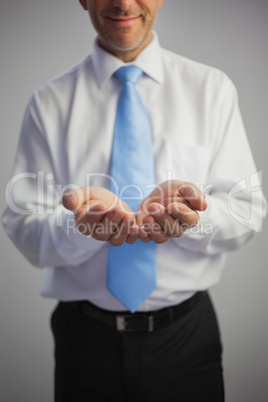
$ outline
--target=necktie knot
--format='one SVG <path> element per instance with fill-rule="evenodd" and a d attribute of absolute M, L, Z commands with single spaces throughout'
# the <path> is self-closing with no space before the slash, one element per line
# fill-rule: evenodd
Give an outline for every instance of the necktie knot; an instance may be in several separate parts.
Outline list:
<path fill-rule="evenodd" d="M 118 69 L 115 73 L 115 75 L 123 85 L 124 85 L 129 82 L 130 82 L 135 85 L 143 74 L 143 71 L 138 67 L 131 65 L 129 66 L 124 66 Z"/>

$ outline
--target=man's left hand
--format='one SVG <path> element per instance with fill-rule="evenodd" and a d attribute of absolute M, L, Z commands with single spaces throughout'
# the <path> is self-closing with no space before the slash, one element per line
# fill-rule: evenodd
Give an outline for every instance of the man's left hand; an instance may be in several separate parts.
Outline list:
<path fill-rule="evenodd" d="M 186 230 L 196 226 L 199 220 L 199 216 L 197 211 L 203 211 L 208 207 L 204 195 L 195 184 L 176 180 L 172 180 L 163 183 L 156 188 L 148 197 L 144 199 L 139 208 L 136 215 L 136 219 L 139 226 L 139 238 L 144 242 L 148 242 L 152 240 L 159 244 L 166 242 L 171 237 L 181 237 Z"/>

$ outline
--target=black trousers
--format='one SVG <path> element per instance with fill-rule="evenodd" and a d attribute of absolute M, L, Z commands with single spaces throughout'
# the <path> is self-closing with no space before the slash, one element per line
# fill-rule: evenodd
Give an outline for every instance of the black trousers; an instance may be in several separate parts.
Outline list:
<path fill-rule="evenodd" d="M 60 302 L 53 313 L 51 319 L 51 324 L 55 342 L 55 402 L 208 402 L 224 402 L 224 396 L 222 365 L 222 348 L 217 320 L 209 295 L 205 292 L 192 310 L 167 327 L 154 332 L 138 333 L 119 332 L 114 328 L 84 315 L 75 303 Z"/>

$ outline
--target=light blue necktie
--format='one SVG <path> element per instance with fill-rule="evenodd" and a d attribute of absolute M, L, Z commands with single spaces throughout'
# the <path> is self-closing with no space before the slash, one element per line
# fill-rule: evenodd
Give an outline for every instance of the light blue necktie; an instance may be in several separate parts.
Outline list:
<path fill-rule="evenodd" d="M 137 66 L 126 66 L 120 68 L 115 74 L 122 84 L 123 88 L 119 98 L 114 131 L 111 167 L 111 176 L 116 182 L 123 195 L 123 199 L 135 213 L 141 201 L 140 196 L 140 190 L 143 199 L 149 195 L 153 188 L 145 188 L 155 183 L 155 179 L 151 127 L 148 115 L 136 90 L 135 85 L 143 73 Z M 154 242 L 144 243 L 139 240 L 133 244 L 125 243 L 120 247 L 109 246 L 108 270 L 107 287 L 116 298 L 132 312 L 136 311 L 140 304 L 149 296 L 156 286 L 156 246 Z M 111 192 L 116 190 L 111 187 Z M 127 196 L 134 199 L 126 199 Z"/>

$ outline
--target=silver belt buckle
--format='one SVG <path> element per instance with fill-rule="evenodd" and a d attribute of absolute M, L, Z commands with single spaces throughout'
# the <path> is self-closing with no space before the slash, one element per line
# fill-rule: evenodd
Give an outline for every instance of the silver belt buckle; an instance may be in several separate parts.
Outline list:
<path fill-rule="evenodd" d="M 116 318 L 116 329 L 119 331 L 124 332 L 134 332 L 139 331 L 139 329 L 129 328 L 128 327 L 128 318 L 139 321 L 140 320 L 144 320 L 146 317 L 146 325 L 147 323 L 145 330 L 149 332 L 153 332 L 154 330 L 154 318 L 152 315 L 139 317 L 131 316 L 117 315 Z"/>
<path fill-rule="evenodd" d="M 148 332 L 153 332 L 154 330 L 154 318 L 151 314 L 149 317 L 148 315 Z"/>
<path fill-rule="evenodd" d="M 125 317 L 123 316 L 117 315 L 116 318 L 116 329 L 119 331 L 125 331 L 126 329 L 126 324 Z"/>

